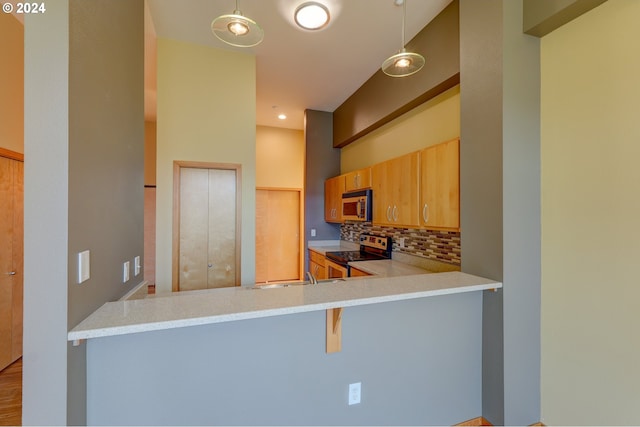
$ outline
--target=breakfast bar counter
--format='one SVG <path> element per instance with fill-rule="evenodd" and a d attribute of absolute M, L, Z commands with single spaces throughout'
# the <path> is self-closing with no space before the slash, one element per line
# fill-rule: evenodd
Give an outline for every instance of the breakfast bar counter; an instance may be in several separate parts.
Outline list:
<path fill-rule="evenodd" d="M 68 333 L 68 340 L 74 342 L 79 340 L 218 323 L 348 307 L 487 290 L 501 288 L 502 284 L 492 280 L 460 272 L 445 272 L 391 277 L 364 277 L 307 285 L 293 285 L 285 287 L 265 289 L 246 287 L 240 287 L 184 292 L 149 298 L 119 301 L 106 303 Z"/>

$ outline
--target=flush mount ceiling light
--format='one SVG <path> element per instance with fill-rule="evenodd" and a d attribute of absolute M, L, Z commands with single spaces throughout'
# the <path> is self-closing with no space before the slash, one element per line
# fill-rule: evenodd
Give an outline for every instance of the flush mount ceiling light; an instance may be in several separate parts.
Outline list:
<path fill-rule="evenodd" d="M 402 29 L 402 46 L 398 53 L 386 59 L 383 63 L 381 68 L 384 73 L 392 77 L 405 77 L 417 73 L 425 65 L 425 58 L 420 54 L 412 52 L 407 52 L 404 47 L 405 43 L 405 32 L 406 6 L 407 0 L 402 1 L 403 10 Z M 399 5 L 398 0 L 394 0 L 394 4 Z"/>
<path fill-rule="evenodd" d="M 312 1 L 304 3 L 297 7 L 294 14 L 294 18 L 297 25 L 306 30 L 318 30 L 324 28 L 329 23 L 330 17 L 330 13 L 326 6 L 317 2 Z"/>
<path fill-rule="evenodd" d="M 214 35 L 227 44 L 238 47 L 252 47 L 257 45 L 263 40 L 264 32 L 262 28 L 253 20 L 242 15 L 242 13 L 238 8 L 238 1 L 236 0 L 236 6 L 233 14 L 222 15 L 214 19 L 211 25 L 211 28 Z"/>

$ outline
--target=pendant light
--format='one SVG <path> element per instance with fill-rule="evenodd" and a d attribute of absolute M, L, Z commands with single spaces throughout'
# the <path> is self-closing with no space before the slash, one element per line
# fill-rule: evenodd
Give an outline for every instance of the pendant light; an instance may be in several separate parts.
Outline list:
<path fill-rule="evenodd" d="M 216 18 L 212 21 L 211 28 L 214 35 L 227 44 L 238 47 L 252 47 L 257 45 L 263 40 L 264 32 L 262 28 L 253 20 L 242 15 L 242 13 L 238 8 L 238 1 L 236 0 L 236 6 L 233 14 L 222 15 Z"/>
<path fill-rule="evenodd" d="M 407 52 L 404 47 L 405 43 L 405 32 L 406 6 L 407 0 L 402 1 L 403 8 L 402 31 L 402 46 L 398 53 L 386 59 L 383 63 L 381 68 L 384 73 L 392 77 L 405 77 L 416 73 L 421 70 L 425 63 L 425 58 L 420 54 L 412 52 Z"/>

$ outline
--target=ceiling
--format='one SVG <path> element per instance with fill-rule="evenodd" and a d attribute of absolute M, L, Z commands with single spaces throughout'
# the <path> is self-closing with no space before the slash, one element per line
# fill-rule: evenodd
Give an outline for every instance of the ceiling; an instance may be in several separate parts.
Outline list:
<path fill-rule="evenodd" d="M 213 35 L 210 28 L 211 21 L 219 15 L 234 13 L 235 0 L 147 0 L 146 28 L 147 44 L 146 52 L 155 58 L 154 36 L 173 39 L 222 49 L 248 52 L 256 55 L 257 111 L 257 125 L 302 129 L 304 109 L 309 109 L 332 112 L 379 69 L 384 59 L 398 51 L 402 43 L 402 7 L 396 6 L 395 0 L 317 0 L 331 10 L 331 21 L 324 29 L 313 32 L 300 29 L 294 23 L 293 12 L 304 0 L 238 0 L 238 7 L 244 15 L 254 20 L 264 29 L 265 35 L 262 43 L 252 48 L 238 48 L 227 45 Z M 406 41 L 410 40 L 441 11 L 449 4 L 452 0 L 412 0 L 407 2 Z M 146 77 L 147 118 L 153 120 L 155 116 L 155 71 Z M 155 70 L 154 58 L 148 58 L 147 69 Z M 282 122 L 276 116 L 282 112 L 289 117 Z M 425 57 L 429 60 L 429 52 L 421 52 Z"/>

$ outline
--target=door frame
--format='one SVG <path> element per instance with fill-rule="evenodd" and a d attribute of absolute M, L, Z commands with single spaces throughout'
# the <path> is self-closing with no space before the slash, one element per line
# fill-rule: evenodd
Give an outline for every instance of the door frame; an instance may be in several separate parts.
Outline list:
<path fill-rule="evenodd" d="M 234 170 L 236 174 L 236 234 L 235 238 L 236 242 L 235 266 L 236 274 L 236 286 L 241 285 L 241 217 L 242 181 L 241 176 L 242 168 L 241 164 L 187 161 L 183 161 L 173 160 L 173 194 L 172 225 L 172 291 L 175 292 L 179 291 L 179 259 L 180 237 L 180 168 L 186 168 L 205 169 Z"/>
<path fill-rule="evenodd" d="M 297 192 L 299 196 L 299 245 L 298 276 L 302 281 L 304 278 L 304 257 L 305 253 L 304 248 L 304 210 L 303 189 L 298 187 L 299 188 L 281 187 L 261 187 L 256 187 L 256 193 L 258 190 L 273 191 L 286 191 Z"/>

